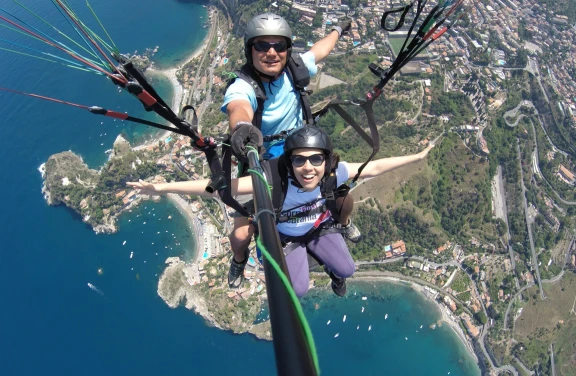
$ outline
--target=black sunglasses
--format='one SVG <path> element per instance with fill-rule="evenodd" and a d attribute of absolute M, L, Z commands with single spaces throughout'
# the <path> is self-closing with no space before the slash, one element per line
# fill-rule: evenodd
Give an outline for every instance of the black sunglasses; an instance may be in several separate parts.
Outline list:
<path fill-rule="evenodd" d="M 323 154 L 314 154 L 309 156 L 297 155 L 292 155 L 290 158 L 293 166 L 296 167 L 301 167 L 305 165 L 306 161 L 310 162 L 312 166 L 321 166 L 324 161 L 325 163 L 325 155 Z"/>
<path fill-rule="evenodd" d="M 288 49 L 288 45 L 286 41 L 270 42 L 269 42 L 261 40 L 253 43 L 254 49 L 259 52 L 266 52 L 270 50 L 270 48 L 274 48 L 274 50 L 278 53 L 284 52 Z"/>

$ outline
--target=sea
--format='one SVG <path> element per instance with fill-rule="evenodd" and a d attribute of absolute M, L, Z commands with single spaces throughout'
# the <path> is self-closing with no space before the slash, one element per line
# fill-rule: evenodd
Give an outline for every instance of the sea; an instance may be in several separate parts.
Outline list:
<path fill-rule="evenodd" d="M 95 115 L 78 108 L 0 91 L 0 196 L 2 203 L 0 226 L 0 375 L 226 375 L 272 375 L 276 373 L 273 345 L 247 334 L 237 335 L 208 326 L 202 318 L 183 307 L 170 309 L 157 294 L 157 283 L 169 256 L 191 259 L 196 251 L 192 230 L 178 210 L 165 200 L 145 203 L 119 218 L 117 234 L 98 235 L 65 206 L 48 206 L 41 193 L 42 179 L 38 168 L 54 153 L 70 150 L 80 155 L 91 168 L 98 169 L 107 161 L 106 153 L 120 132 L 136 144 L 156 135 L 145 127 Z M 431 330 L 430 326 L 441 316 L 434 304 L 404 284 L 367 282 L 350 284 L 348 296 L 341 300 L 328 291 L 313 290 L 302 302 L 315 338 L 322 375 L 480 375 L 479 367 L 447 324 Z M 91 0 L 90 5 L 100 22 L 96 21 L 84 0 L 68 0 L 69 7 L 105 41 L 107 33 L 122 53 L 139 53 L 159 47 L 153 59 L 157 68 L 177 67 L 206 37 L 207 9 L 202 2 L 169 0 Z M 90 106 L 95 105 L 154 120 L 135 99 L 112 84 L 107 78 L 8 50 L 12 50 L 53 60 L 47 53 L 58 54 L 55 48 L 10 29 L 0 20 L 0 87 Z M 9 18 L 7 11 L 36 29 L 69 45 L 63 34 L 81 40 L 50 0 L 18 0 L 28 11 L 13 1 L 0 1 L 0 15 Z M 154 78 L 152 83 L 169 102 L 173 92 L 169 82 Z"/>

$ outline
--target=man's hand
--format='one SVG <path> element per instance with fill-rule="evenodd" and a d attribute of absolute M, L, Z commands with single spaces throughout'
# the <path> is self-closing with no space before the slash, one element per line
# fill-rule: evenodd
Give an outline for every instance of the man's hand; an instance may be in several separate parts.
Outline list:
<path fill-rule="evenodd" d="M 154 196 L 155 195 L 159 195 L 161 192 L 157 190 L 154 184 L 145 182 L 146 181 L 140 180 L 137 182 L 127 182 L 126 185 L 134 188 L 142 194 Z"/>
<path fill-rule="evenodd" d="M 333 28 L 333 30 L 337 30 L 339 34 L 339 37 L 349 34 L 350 28 L 351 30 L 351 25 L 352 19 L 348 18 L 346 18 L 346 19 L 336 24 Z"/>
<path fill-rule="evenodd" d="M 253 147 L 260 153 L 262 152 L 263 136 L 260 130 L 250 123 L 241 121 L 237 123 L 234 129 L 230 140 L 233 153 L 240 162 L 247 162 L 247 154 L 249 147 Z"/>

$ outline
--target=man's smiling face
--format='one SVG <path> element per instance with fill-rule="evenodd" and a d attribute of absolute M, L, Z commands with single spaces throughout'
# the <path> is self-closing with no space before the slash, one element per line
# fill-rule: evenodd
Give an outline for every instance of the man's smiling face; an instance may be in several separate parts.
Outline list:
<path fill-rule="evenodd" d="M 275 77 L 279 75 L 286 64 L 287 60 L 287 49 L 280 53 L 272 46 L 265 51 L 257 51 L 253 44 L 260 42 L 267 42 L 272 44 L 286 42 L 285 38 L 278 36 L 262 36 L 264 37 L 259 37 L 254 40 L 251 48 L 252 50 L 252 56 L 253 64 L 256 70 L 267 75 Z"/>

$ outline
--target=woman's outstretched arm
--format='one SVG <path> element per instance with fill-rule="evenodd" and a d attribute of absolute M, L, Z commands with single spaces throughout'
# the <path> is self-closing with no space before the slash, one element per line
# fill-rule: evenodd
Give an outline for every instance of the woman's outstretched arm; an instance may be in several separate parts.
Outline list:
<path fill-rule="evenodd" d="M 157 195 L 167 193 L 171 193 L 193 195 L 209 197 L 216 197 L 218 192 L 209 193 L 205 190 L 209 182 L 208 178 L 201 180 L 195 180 L 179 182 L 153 184 L 140 180 L 137 182 L 127 182 L 126 184 L 131 187 L 138 189 L 141 193 L 151 195 Z M 236 195 L 249 194 L 253 193 L 251 178 L 249 176 L 236 179 L 232 179 L 231 184 L 232 195 Z"/>
<path fill-rule="evenodd" d="M 360 175 L 361 178 L 369 178 L 379 176 L 385 173 L 412 163 L 417 162 L 425 158 L 434 145 L 433 143 L 430 143 L 426 149 L 419 153 L 405 156 L 384 158 L 372 161 L 367 164 Z M 348 163 L 349 175 L 350 179 L 354 178 L 362 164 L 360 163 Z"/>

